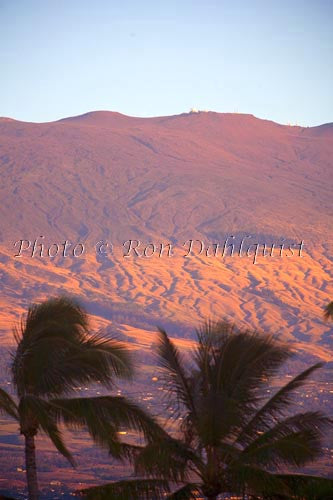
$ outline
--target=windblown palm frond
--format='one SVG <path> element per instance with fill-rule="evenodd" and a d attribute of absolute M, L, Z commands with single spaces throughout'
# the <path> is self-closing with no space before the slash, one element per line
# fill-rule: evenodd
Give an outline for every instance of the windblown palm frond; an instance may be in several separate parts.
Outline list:
<path fill-rule="evenodd" d="M 85 339 L 77 345 L 69 346 L 66 352 L 61 352 L 57 360 L 57 352 L 49 364 L 43 363 L 43 367 L 37 365 L 36 371 L 41 371 L 42 373 L 39 379 L 39 384 L 35 384 L 36 390 L 43 394 L 46 390 L 49 395 L 67 394 L 72 392 L 74 387 L 95 382 L 99 382 L 108 387 L 112 387 L 113 383 L 114 377 L 130 378 L 133 372 L 132 358 L 123 344 L 114 339 L 107 339 L 100 334 L 97 334 Z"/>
<path fill-rule="evenodd" d="M 76 302 L 66 298 L 50 299 L 50 300 L 30 308 L 26 319 L 21 328 L 21 334 L 17 337 L 18 343 L 12 366 L 14 384 L 17 388 L 18 394 L 33 393 L 39 396 L 64 394 L 72 391 L 75 385 L 98 381 L 110 386 L 114 376 L 130 377 L 132 370 L 132 363 L 129 353 L 123 344 L 114 339 L 107 338 L 100 334 L 91 335 L 87 333 L 88 324 L 86 314 Z"/>
<path fill-rule="evenodd" d="M 20 331 L 16 329 L 15 332 L 18 345 L 22 340 L 29 341 L 37 340 L 41 337 L 50 336 L 55 333 L 62 336 L 66 340 L 79 341 L 88 330 L 88 318 L 85 311 L 75 299 L 64 296 L 51 298 L 41 303 L 30 306 L 26 317 L 21 323 Z M 52 325 L 63 326 L 66 330 L 65 334 L 62 333 L 62 329 L 53 329 Z M 68 331 L 70 332 L 68 338 Z"/>
<path fill-rule="evenodd" d="M 21 428 L 22 433 L 28 432 L 35 424 L 36 428 L 36 432 L 40 429 L 49 437 L 56 448 L 69 462 L 73 466 L 76 464 L 71 454 L 65 445 L 61 433 L 55 420 L 52 415 L 51 406 L 48 402 L 41 399 L 33 395 L 26 395 L 21 398 L 19 408 Z"/>
<path fill-rule="evenodd" d="M 130 378 L 133 374 L 133 367 L 132 358 L 127 347 L 116 339 L 110 338 L 106 338 L 101 333 L 97 333 L 86 338 L 81 347 L 81 351 L 77 352 L 74 358 L 68 362 L 80 366 L 82 362 L 82 370 L 86 369 L 89 373 L 89 368 L 93 367 L 97 372 L 91 376 L 99 379 L 102 383 L 107 384 L 113 376 L 125 378 Z"/>
<path fill-rule="evenodd" d="M 248 463 L 254 462 L 261 465 L 272 466 L 277 466 L 284 464 L 299 466 L 311 461 L 318 457 L 322 451 L 322 446 L 321 439 L 323 430 L 330 424 L 330 420 L 319 412 L 308 412 L 294 415 L 279 422 L 266 432 L 260 435 L 248 446 L 243 451 L 241 456 L 242 460 Z"/>
<path fill-rule="evenodd" d="M 188 474 L 191 469 L 200 469 L 201 463 L 201 459 L 191 448 L 181 441 L 168 437 L 157 441 L 151 442 L 137 455 L 135 463 L 135 472 L 139 475 L 148 475 L 152 477 L 157 477 L 170 480 L 175 483 L 182 482 L 189 479 Z"/>
<path fill-rule="evenodd" d="M 256 497 L 260 494 L 260 498 L 264 497 L 273 498 L 276 493 L 283 495 L 283 494 L 290 495 L 291 491 L 288 486 L 279 476 L 253 464 L 250 465 L 245 463 L 246 464 L 239 464 L 236 466 L 232 466 L 227 470 L 225 486 L 227 491 L 231 491 L 235 494 L 243 496 L 245 491 L 248 495 Z"/>
<path fill-rule="evenodd" d="M 189 379 L 184 367 L 184 360 L 176 346 L 171 341 L 166 333 L 164 329 L 159 329 L 157 351 L 159 358 L 160 365 L 164 370 L 164 376 L 168 393 L 174 396 L 178 404 L 184 405 L 187 408 L 195 415 L 195 409 L 191 391 L 189 385 Z"/>
<path fill-rule="evenodd" d="M 256 412 L 246 424 L 237 438 L 237 443 L 243 444 L 247 444 L 251 442 L 251 439 L 255 438 L 258 432 L 269 428 L 273 418 L 278 417 L 284 414 L 284 410 L 293 402 L 293 393 L 303 385 L 312 373 L 323 366 L 323 363 L 318 363 L 305 370 L 282 387 Z"/>
<path fill-rule="evenodd" d="M 3 414 L 11 417 L 17 420 L 19 419 L 18 412 L 18 408 L 13 398 L 4 390 L 0 388 L 0 414 Z"/>
<path fill-rule="evenodd" d="M 272 336 L 260 335 L 256 332 L 244 331 L 224 322 L 216 323 L 213 332 L 213 337 L 221 340 L 214 342 L 210 358 L 210 374 L 208 378 L 209 384 L 219 390 L 224 390 L 228 395 L 242 400 L 244 404 L 252 406 L 256 400 L 258 390 L 268 378 L 274 376 L 291 354 L 289 349 L 275 340 Z"/>
<path fill-rule="evenodd" d="M 95 441 L 109 450 L 112 455 L 120 458 L 123 453 L 128 453 L 129 449 L 122 447 L 118 432 L 126 428 L 140 432 L 149 441 L 160 438 L 165 434 L 159 426 L 144 410 L 134 403 L 123 397 L 117 396 L 99 396 L 101 397 L 55 399 L 49 400 L 52 407 L 52 412 L 57 420 L 72 428 L 86 428 Z"/>
<path fill-rule="evenodd" d="M 331 320 L 333 320 L 333 301 L 331 301 L 325 306 L 324 311 L 324 318 L 326 321 Z"/>

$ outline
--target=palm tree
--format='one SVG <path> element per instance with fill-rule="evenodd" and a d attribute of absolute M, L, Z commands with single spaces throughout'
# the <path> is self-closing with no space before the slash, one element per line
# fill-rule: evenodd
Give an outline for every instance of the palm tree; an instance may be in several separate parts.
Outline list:
<path fill-rule="evenodd" d="M 139 480 L 123 481 L 84 491 L 86 497 L 94 499 L 138 498 L 166 498 L 175 500 L 196 498 L 199 494 L 210 500 L 214 500 L 223 492 L 258 495 L 289 494 L 293 475 L 278 475 L 282 467 L 299 467 L 318 457 L 322 450 L 321 433 L 330 420 L 317 411 L 308 412 L 286 413 L 293 400 L 293 394 L 321 364 L 314 364 L 271 394 L 268 383 L 278 374 L 282 365 L 291 355 L 290 349 L 270 337 L 239 329 L 225 321 L 216 324 L 208 323 L 197 332 L 198 343 L 190 358 L 186 360 L 163 329 L 159 331 L 158 346 L 158 355 L 164 378 L 166 394 L 173 412 L 172 417 L 178 425 L 178 434 L 165 436 L 150 443 L 139 453 L 135 460 L 136 475 L 141 476 Z"/>
<path fill-rule="evenodd" d="M 292 496 L 293 500 L 332 500 L 333 480 L 328 478 L 308 475 L 307 476 L 295 474 L 296 475 L 280 475 L 280 478 L 287 483 L 289 490 L 293 492 Z M 290 495 L 280 495 L 280 500 L 290 500 Z"/>
<path fill-rule="evenodd" d="M 331 320 L 333 320 L 333 301 L 331 301 L 325 306 L 324 311 L 324 318 L 326 321 Z"/>
<path fill-rule="evenodd" d="M 88 334 L 89 328 L 87 314 L 77 301 L 64 297 L 50 299 L 40 304 L 35 304 L 30 307 L 26 317 L 22 319 L 20 327 L 13 330 L 17 346 L 12 358 L 11 371 L 16 394 L 15 399 L 4 390 L 0 388 L 0 412 L 9 415 L 19 423 L 20 433 L 24 436 L 26 469 L 29 500 L 38 499 L 38 489 L 35 444 L 35 437 L 39 431 L 44 432 L 51 440 L 57 449 L 73 465 L 75 460 L 64 443 L 59 425 L 62 422 L 72 428 L 85 427 L 96 442 L 106 447 L 113 456 L 120 457 L 131 454 L 132 447 L 120 441 L 118 430 L 122 426 L 134 428 L 150 438 L 158 427 L 144 411 L 133 403 L 120 396 L 82 397 L 77 398 L 73 396 L 75 386 L 95 382 L 99 382 L 111 389 L 115 377 L 130 377 L 133 372 L 133 366 L 128 350 L 118 341 L 104 337 L 100 334 Z"/>

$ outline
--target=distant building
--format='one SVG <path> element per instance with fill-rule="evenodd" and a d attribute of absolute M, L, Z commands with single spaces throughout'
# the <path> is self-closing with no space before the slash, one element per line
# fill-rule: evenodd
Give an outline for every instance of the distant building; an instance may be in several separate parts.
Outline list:
<path fill-rule="evenodd" d="M 190 113 L 198 113 L 209 112 L 209 110 L 200 110 L 196 108 L 191 108 L 189 112 Z"/>

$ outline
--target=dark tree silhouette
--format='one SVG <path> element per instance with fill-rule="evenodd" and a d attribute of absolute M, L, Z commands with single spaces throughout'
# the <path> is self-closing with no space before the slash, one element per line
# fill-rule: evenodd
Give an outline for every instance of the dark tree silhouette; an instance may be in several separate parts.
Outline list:
<path fill-rule="evenodd" d="M 20 430 L 25 440 L 25 450 L 26 470 L 29 499 L 34 500 L 38 498 L 38 488 L 35 445 L 35 437 L 40 430 L 49 437 L 59 452 L 73 465 L 74 460 L 63 439 L 59 426 L 61 422 L 73 428 L 84 427 L 98 444 L 105 446 L 113 456 L 118 457 L 130 454 L 131 447 L 120 441 L 118 432 L 121 426 L 133 428 L 144 433 L 147 438 L 151 437 L 158 428 L 152 419 L 139 407 L 130 401 L 122 397 L 113 396 L 73 398 L 74 388 L 81 385 L 99 381 L 107 387 L 112 387 L 114 377 L 130 377 L 133 372 L 132 362 L 128 351 L 124 345 L 114 339 L 106 338 L 99 334 L 89 334 L 88 319 L 86 313 L 76 300 L 64 297 L 50 299 L 40 304 L 31 306 L 26 317 L 22 319 L 20 327 L 14 331 L 17 346 L 13 356 L 11 371 L 17 397 L 15 399 L 4 390 L 0 388 L 0 411 L 18 421 Z"/>
<path fill-rule="evenodd" d="M 293 401 L 294 392 L 299 389 L 321 364 L 315 364 L 298 375 L 272 394 L 268 392 L 268 384 L 273 377 L 277 376 L 282 365 L 292 354 L 289 348 L 272 338 L 249 331 L 243 331 L 226 322 L 208 323 L 198 331 L 198 343 L 190 358 L 186 360 L 164 330 L 160 330 L 158 340 L 158 355 L 164 378 L 166 392 L 173 411 L 174 422 L 178 424 L 178 433 L 150 442 L 137 456 L 135 462 L 136 473 L 141 479 L 115 483 L 85 491 L 86 496 L 91 499 L 142 498 L 192 499 L 199 495 L 211 500 L 216 499 L 221 493 L 247 494 L 273 497 L 277 493 L 289 496 L 294 475 L 278 475 L 282 467 L 299 467 L 317 458 L 322 452 L 321 433 L 330 420 L 319 411 L 290 413 L 289 409 Z M 302 476 L 305 485 L 307 476 Z"/>

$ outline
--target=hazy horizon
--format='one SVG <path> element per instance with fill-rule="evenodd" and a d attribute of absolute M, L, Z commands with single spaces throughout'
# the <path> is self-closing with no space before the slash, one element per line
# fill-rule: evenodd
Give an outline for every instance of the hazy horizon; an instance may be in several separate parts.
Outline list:
<path fill-rule="evenodd" d="M 285 123 L 279 122 L 268 117 L 263 118 L 252 113 L 248 113 L 224 111 L 218 111 L 211 109 L 199 109 L 194 108 L 182 111 L 178 113 L 161 115 L 154 115 L 144 116 L 127 114 L 115 109 L 99 109 L 86 111 L 78 114 L 62 116 L 62 117 L 52 120 L 40 121 L 26 120 L 22 120 L 8 116 L 0 116 L 0 119 L 6 120 L 6 119 L 24 123 L 41 124 L 51 123 L 85 116 L 96 113 L 112 113 L 130 118 L 141 118 L 145 119 L 156 118 L 163 118 L 181 116 L 185 114 L 208 113 L 214 113 L 223 115 L 226 114 L 244 116 L 253 116 L 254 118 L 259 120 L 270 121 L 277 124 L 285 126 L 298 126 L 302 128 L 310 128 L 332 124 L 333 122 L 333 116 L 330 121 L 313 125 L 303 125 L 291 122 Z"/>

